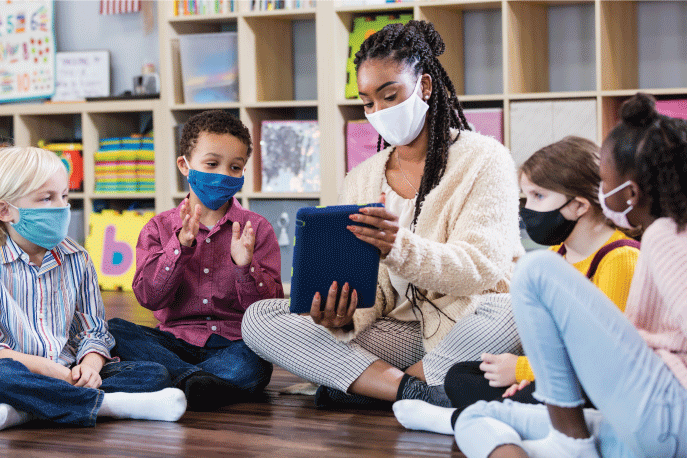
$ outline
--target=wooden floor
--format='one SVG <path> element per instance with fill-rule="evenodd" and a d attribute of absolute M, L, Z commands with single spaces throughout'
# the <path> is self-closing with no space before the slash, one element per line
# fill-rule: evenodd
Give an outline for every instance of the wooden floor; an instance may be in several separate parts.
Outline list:
<path fill-rule="evenodd" d="M 5 457 L 165 457 L 321 457 L 331 458 L 360 456 L 365 457 L 465 457 L 458 451 L 452 436 L 409 431 L 399 425 L 390 411 L 322 411 L 314 408 L 312 396 L 278 394 L 278 390 L 303 380 L 277 367 L 263 400 L 230 406 L 211 413 L 187 412 L 177 423 L 132 421 L 103 421 L 93 428 L 60 427 L 47 423 L 32 423 L 0 432 L 0 456 Z M 119 317 L 142 324 L 153 325 L 155 321 L 151 313 L 136 304 L 133 295 L 125 293 L 104 293 L 108 318 Z"/>

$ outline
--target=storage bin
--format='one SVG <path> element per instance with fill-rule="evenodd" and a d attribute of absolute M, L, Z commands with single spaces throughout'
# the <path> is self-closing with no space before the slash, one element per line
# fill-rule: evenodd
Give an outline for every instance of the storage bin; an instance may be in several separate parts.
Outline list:
<path fill-rule="evenodd" d="M 222 32 L 216 33 L 182 35 L 179 39 L 179 43 L 185 103 L 199 103 L 232 102 L 238 100 L 237 38 L 237 32 Z"/>

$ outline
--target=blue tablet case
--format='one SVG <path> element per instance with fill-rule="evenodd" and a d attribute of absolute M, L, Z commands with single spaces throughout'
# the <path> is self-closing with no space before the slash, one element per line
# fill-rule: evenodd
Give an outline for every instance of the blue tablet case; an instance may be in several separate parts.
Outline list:
<path fill-rule="evenodd" d="M 377 248 L 356 238 L 346 227 L 355 224 L 362 225 L 349 219 L 349 214 L 358 213 L 360 208 L 369 206 L 382 207 L 381 202 L 362 206 L 354 205 L 319 207 L 303 207 L 297 212 L 291 282 L 290 312 L 295 313 L 306 313 L 310 311 L 314 293 L 319 291 L 323 299 L 322 304 L 323 308 L 330 286 L 336 280 L 339 286 L 338 296 L 345 282 L 349 283 L 351 292 L 355 289 L 358 295 L 358 308 L 368 308 L 374 305 L 376 294 L 380 254 Z"/>

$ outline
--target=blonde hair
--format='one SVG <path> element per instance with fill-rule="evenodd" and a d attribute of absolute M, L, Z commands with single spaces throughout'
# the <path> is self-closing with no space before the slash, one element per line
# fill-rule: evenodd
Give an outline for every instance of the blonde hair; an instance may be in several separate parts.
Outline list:
<path fill-rule="evenodd" d="M 53 152 L 34 147 L 21 147 L 12 146 L 0 148 L 0 201 L 11 203 L 39 189 L 49 179 L 60 170 L 66 171 L 66 167 L 60 158 Z M 0 245 L 4 245 L 7 238 L 7 231 L 3 222 L 0 226 Z"/>

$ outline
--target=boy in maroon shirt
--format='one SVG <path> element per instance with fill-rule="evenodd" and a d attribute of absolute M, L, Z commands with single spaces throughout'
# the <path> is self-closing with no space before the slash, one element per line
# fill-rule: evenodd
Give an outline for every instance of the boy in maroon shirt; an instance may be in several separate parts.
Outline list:
<path fill-rule="evenodd" d="M 238 400 L 240 396 L 261 391 L 270 381 L 272 365 L 258 357 L 241 339 L 241 320 L 247 307 L 258 300 L 283 297 L 280 273 L 280 251 L 274 231 L 266 219 L 241 207 L 234 195 L 243 185 L 243 173 L 252 148 L 249 131 L 239 120 L 228 113 L 217 110 L 194 115 L 184 126 L 176 165 L 190 183 L 190 193 L 178 207 L 155 216 L 142 230 L 137 245 L 137 266 L 132 288 L 141 305 L 153 311 L 161 325 L 154 329 L 115 319 L 109 320 L 109 328 L 117 343 L 113 351 L 124 360 L 153 361 L 164 365 L 170 373 L 173 384 L 185 392 L 190 410 L 212 410 Z"/>

